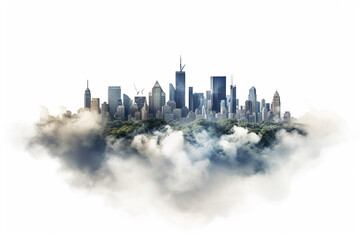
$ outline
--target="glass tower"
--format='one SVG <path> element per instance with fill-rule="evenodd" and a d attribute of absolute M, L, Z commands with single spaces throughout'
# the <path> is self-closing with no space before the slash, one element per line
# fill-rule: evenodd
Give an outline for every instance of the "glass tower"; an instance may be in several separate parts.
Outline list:
<path fill-rule="evenodd" d="M 169 86 L 169 100 L 171 101 L 175 101 L 175 96 L 176 92 L 174 87 L 172 83 L 170 83 Z"/>
<path fill-rule="evenodd" d="M 175 97 L 176 107 L 179 108 L 185 107 L 185 72 L 181 71 L 177 71 L 176 74 L 176 88 Z"/>
<path fill-rule="evenodd" d="M 121 87 L 119 86 L 109 86 L 108 89 L 108 97 L 109 111 L 112 121 L 114 118 L 114 116 L 117 110 L 118 104 L 118 100 L 121 99 Z"/>
<path fill-rule="evenodd" d="M 212 100 L 212 110 L 216 112 L 220 112 L 220 106 L 221 100 L 224 100 L 226 103 L 226 76 L 212 76 L 210 82 L 211 82 Z"/>
<path fill-rule="evenodd" d="M 190 111 L 194 111 L 194 103 L 193 96 L 194 98 L 193 93 L 193 87 L 189 87 L 189 109 Z"/>
<path fill-rule="evenodd" d="M 150 102 L 149 109 L 149 113 L 151 113 L 156 119 L 156 114 L 163 109 L 162 108 L 165 104 L 165 94 L 157 80 L 156 82 L 152 89 L 152 92 L 150 92 L 149 97 L 149 104 Z"/>
<path fill-rule="evenodd" d="M 236 113 L 236 86 L 232 85 L 230 85 L 230 101 L 229 112 L 232 113 Z"/>
<path fill-rule="evenodd" d="M 256 89 L 253 85 L 249 90 L 248 101 L 249 99 L 252 103 L 252 113 L 257 113 L 257 100 Z"/>

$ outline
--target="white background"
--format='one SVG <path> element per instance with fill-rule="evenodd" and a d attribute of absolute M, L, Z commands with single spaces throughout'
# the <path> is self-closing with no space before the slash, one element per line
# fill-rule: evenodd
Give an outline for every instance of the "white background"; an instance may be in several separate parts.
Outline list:
<path fill-rule="evenodd" d="M 359 158 L 357 151 L 359 144 L 357 140 L 359 115 L 358 95 L 359 91 L 360 37 L 360 4 L 356 1 L 67 1 L 15 1 L 1 1 L 1 66 L 0 104 L 1 128 L 1 148 L 0 235 L 7 239 L 47 238 L 66 234 L 72 239 L 86 237 L 97 238 L 109 235 L 116 237 L 126 234 L 134 234 L 139 238 L 144 234 L 161 234 L 167 238 L 187 238 L 205 234 L 213 238 L 220 238 L 224 235 L 245 238 L 299 238 L 322 239 L 318 234 L 328 234 L 327 238 L 353 239 L 356 234 L 355 221 L 358 217 Z M 134 96 L 133 82 L 147 94 L 157 79 L 168 97 L 168 84 L 175 81 L 175 73 L 178 69 L 180 53 L 186 66 L 186 88 L 193 85 L 195 93 L 210 89 L 210 75 L 233 75 L 241 105 L 246 100 L 249 87 L 257 87 L 258 98 L 270 101 L 276 89 L 281 93 L 282 111 L 289 110 L 296 118 L 309 111 L 327 111 L 342 119 L 340 123 L 344 130 L 337 145 L 326 148 L 313 165 L 292 179 L 291 188 L 283 199 L 271 202 L 253 198 L 241 211 L 217 218 L 209 223 L 187 224 L 171 221 L 151 211 L 135 216 L 109 206 L 100 196 L 68 186 L 59 174 L 58 165 L 46 156 L 31 157 L 24 149 L 24 137 L 31 133 L 31 125 L 39 116 L 40 106 L 47 106 L 52 114 L 57 114 L 62 105 L 73 111 L 83 106 L 83 95 L 89 78 L 92 97 L 100 97 L 101 102 L 107 101 L 107 85 L 120 85 L 123 93 Z"/>

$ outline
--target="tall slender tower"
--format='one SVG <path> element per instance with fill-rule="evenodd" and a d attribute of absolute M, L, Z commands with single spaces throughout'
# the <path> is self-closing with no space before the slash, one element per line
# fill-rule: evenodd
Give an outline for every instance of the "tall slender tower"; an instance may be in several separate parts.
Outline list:
<path fill-rule="evenodd" d="M 182 65 L 181 59 L 181 55 L 180 57 L 180 71 L 176 71 L 176 87 L 175 98 L 176 106 L 177 108 L 181 108 L 185 107 L 185 73 L 183 70 L 185 66 L 186 65 Z"/>
<path fill-rule="evenodd" d="M 233 79 L 231 79 L 230 92 L 230 102 L 229 111 L 230 113 L 234 113 L 235 115 L 236 111 L 236 85 L 233 84 Z"/>
<path fill-rule="evenodd" d="M 84 94 L 84 108 L 90 110 L 91 106 L 91 93 L 89 88 L 88 87 L 88 79 L 87 81 L 87 87 Z"/>
<path fill-rule="evenodd" d="M 257 109 L 257 100 L 256 89 L 253 85 L 249 90 L 248 101 L 249 99 L 252 103 L 252 113 L 255 113 L 256 115 Z"/>
<path fill-rule="evenodd" d="M 279 93 L 278 93 L 276 89 L 275 95 L 274 93 L 273 100 L 271 106 L 271 110 L 276 121 L 277 120 L 281 120 L 281 106 Z"/>
<path fill-rule="evenodd" d="M 188 94 L 189 98 L 189 109 L 190 111 L 194 111 L 194 107 L 193 102 L 194 104 L 193 99 L 193 87 L 189 87 L 189 96 Z"/>
<path fill-rule="evenodd" d="M 172 83 L 170 83 L 169 86 L 169 100 L 171 101 L 175 101 L 175 96 L 176 92 L 174 87 Z"/>
<path fill-rule="evenodd" d="M 210 80 L 212 95 L 212 110 L 216 112 L 216 113 L 220 112 L 221 106 L 220 107 L 221 101 L 222 100 L 224 100 L 226 103 L 226 76 L 212 76 Z"/>

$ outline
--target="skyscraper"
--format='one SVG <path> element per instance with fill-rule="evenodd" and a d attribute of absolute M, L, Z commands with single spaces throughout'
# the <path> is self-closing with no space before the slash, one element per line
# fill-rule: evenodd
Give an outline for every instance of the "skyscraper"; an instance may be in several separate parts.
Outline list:
<path fill-rule="evenodd" d="M 257 100 L 256 89 L 253 85 L 249 90 L 248 101 L 249 99 L 252 103 L 252 113 L 257 113 Z"/>
<path fill-rule="evenodd" d="M 180 71 L 176 71 L 176 85 L 175 98 L 176 106 L 177 108 L 181 108 L 185 107 L 185 73 L 183 70 L 183 69 L 185 66 L 186 65 L 182 66 L 181 59 L 181 55 L 180 58 Z"/>
<path fill-rule="evenodd" d="M 110 120 L 109 110 L 109 106 L 105 101 L 103 104 L 102 102 L 101 109 L 101 113 L 102 121 L 105 122 L 106 122 Z"/>
<path fill-rule="evenodd" d="M 169 101 L 175 101 L 176 90 L 175 89 L 172 83 L 170 83 L 169 86 Z"/>
<path fill-rule="evenodd" d="M 194 104 L 193 99 L 193 87 L 189 87 L 189 109 L 190 111 L 194 111 L 194 107 L 193 102 Z"/>
<path fill-rule="evenodd" d="M 273 114 L 274 118 L 274 120 L 281 120 L 281 106 L 279 93 L 278 93 L 276 89 L 275 95 L 274 93 L 273 100 L 271 106 L 271 110 Z"/>
<path fill-rule="evenodd" d="M 114 118 L 114 116 L 117 111 L 118 104 L 118 100 L 121 99 L 121 87 L 119 86 L 109 86 L 108 89 L 108 97 L 109 111 L 112 121 Z"/>
<path fill-rule="evenodd" d="M 236 86 L 232 84 L 230 86 L 230 102 L 229 111 L 230 113 L 234 113 L 235 115 L 236 111 Z"/>
<path fill-rule="evenodd" d="M 146 97 L 144 96 L 135 96 L 135 103 L 137 103 L 138 108 L 139 112 L 143 107 L 146 100 Z"/>
<path fill-rule="evenodd" d="M 260 110 L 261 112 L 263 108 L 267 106 L 266 105 L 265 99 L 262 99 L 261 101 Z"/>
<path fill-rule="evenodd" d="M 196 109 L 201 110 L 202 110 L 202 106 L 201 105 L 203 97 L 204 99 L 204 94 L 202 93 L 194 93 L 193 96 L 193 110 L 195 111 Z"/>
<path fill-rule="evenodd" d="M 125 109 L 125 120 L 128 120 L 129 110 L 130 109 L 132 105 L 132 101 L 128 95 L 124 94 L 123 95 L 123 105 Z"/>
<path fill-rule="evenodd" d="M 87 87 L 84 94 L 84 109 L 86 109 L 90 110 L 91 106 L 91 93 L 89 88 L 88 87 L 88 79 L 87 82 Z"/>
<path fill-rule="evenodd" d="M 152 92 L 149 93 L 149 113 L 152 114 L 153 117 L 156 117 L 158 111 L 161 111 L 163 105 L 164 107 L 165 103 L 165 94 L 157 80 L 152 89 Z"/>
<path fill-rule="evenodd" d="M 226 76 L 212 76 L 211 78 L 211 82 L 212 100 L 212 110 L 216 112 L 220 112 L 220 106 L 221 100 L 224 100 L 226 103 Z"/>
<path fill-rule="evenodd" d="M 98 114 L 100 114 L 100 98 L 92 98 L 91 101 L 91 112 Z"/>
<path fill-rule="evenodd" d="M 146 99 L 145 100 L 145 101 L 141 110 L 141 119 L 144 120 L 148 119 L 149 108 L 147 104 Z"/>
<path fill-rule="evenodd" d="M 251 100 L 246 100 L 245 103 L 245 114 L 247 119 L 249 118 L 247 117 L 253 113 L 253 109 L 252 102 Z"/>

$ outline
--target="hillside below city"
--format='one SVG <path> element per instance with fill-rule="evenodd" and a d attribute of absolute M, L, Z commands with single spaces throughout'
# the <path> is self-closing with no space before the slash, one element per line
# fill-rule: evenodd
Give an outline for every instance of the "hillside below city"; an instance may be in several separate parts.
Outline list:
<path fill-rule="evenodd" d="M 173 121 L 166 121 L 159 119 L 146 119 L 148 120 L 128 121 L 122 121 L 118 120 L 106 123 L 103 128 L 103 136 L 107 137 L 111 136 L 117 138 L 124 138 L 131 139 L 140 134 L 150 134 L 159 131 L 164 131 L 168 125 L 174 130 L 183 132 L 185 141 L 192 143 L 196 142 L 194 134 L 205 131 L 211 135 L 209 136 L 219 138 L 224 135 L 228 135 L 234 133 L 234 127 L 241 127 L 247 129 L 250 133 L 254 133 L 261 137 L 261 140 L 255 145 L 259 148 L 269 147 L 276 143 L 276 135 L 280 130 L 284 130 L 289 133 L 295 131 L 301 135 L 306 136 L 307 134 L 302 124 L 290 122 L 272 122 L 268 121 L 257 123 L 240 123 L 233 119 L 226 119 L 215 122 L 208 121 L 204 119 L 198 119 L 189 123 L 183 124 Z"/>

